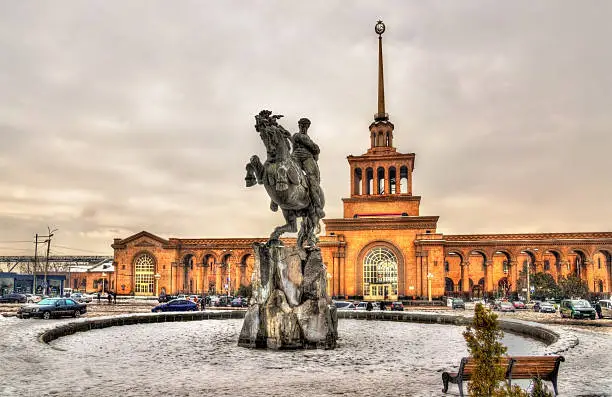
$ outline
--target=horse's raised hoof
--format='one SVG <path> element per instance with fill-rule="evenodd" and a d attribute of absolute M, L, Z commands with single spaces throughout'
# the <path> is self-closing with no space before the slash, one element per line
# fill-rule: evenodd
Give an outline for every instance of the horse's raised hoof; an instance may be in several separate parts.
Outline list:
<path fill-rule="evenodd" d="M 246 187 L 251 187 L 256 185 L 257 183 L 257 181 L 255 177 L 251 175 L 245 177 L 246 185 Z"/>

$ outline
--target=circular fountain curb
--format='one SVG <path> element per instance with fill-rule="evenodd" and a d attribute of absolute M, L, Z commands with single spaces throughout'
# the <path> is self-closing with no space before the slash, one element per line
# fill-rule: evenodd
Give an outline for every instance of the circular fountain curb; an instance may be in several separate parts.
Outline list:
<path fill-rule="evenodd" d="M 47 330 L 39 335 L 39 340 L 44 343 L 48 343 L 58 338 L 80 332 L 110 327 L 137 324 L 190 321 L 234 319 L 244 318 L 246 311 L 201 311 L 203 312 L 167 313 L 141 313 L 77 320 Z M 578 338 L 570 332 L 555 330 L 538 323 L 519 320 L 500 319 L 499 324 L 501 329 L 505 331 L 523 335 L 540 340 L 547 344 L 546 354 L 557 354 L 578 345 Z M 415 312 L 337 311 L 339 319 L 410 322 L 467 326 L 471 324 L 472 318 L 468 316 L 449 314 Z"/>
<path fill-rule="evenodd" d="M 498 322 L 501 329 L 505 331 L 523 335 L 542 341 L 547 344 L 546 354 L 558 354 L 571 348 L 579 344 L 578 338 L 570 332 L 553 329 L 545 325 L 539 323 L 517 320 L 499 319 Z M 472 316 L 425 312 L 386 312 L 338 311 L 338 317 L 342 319 L 353 319 L 387 321 L 398 321 L 455 325 L 466 326 L 472 324 Z"/>

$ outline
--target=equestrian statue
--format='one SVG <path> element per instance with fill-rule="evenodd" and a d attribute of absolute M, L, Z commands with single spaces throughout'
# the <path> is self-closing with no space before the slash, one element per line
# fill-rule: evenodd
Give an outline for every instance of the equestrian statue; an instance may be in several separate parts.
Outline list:
<path fill-rule="evenodd" d="M 297 239 L 297 247 L 307 246 L 315 247 L 317 242 L 316 234 L 320 232 L 320 226 L 319 221 L 326 215 L 323 209 L 325 203 L 323 191 L 320 186 L 320 175 L 317 162 L 320 149 L 307 134 L 311 122 L 305 118 L 300 119 L 298 123 L 298 132 L 293 135 L 277 122 L 283 115 L 274 115 L 268 110 L 262 110 L 255 118 L 255 129 L 259 134 L 266 148 L 267 158 L 263 165 L 257 155 L 252 156 L 246 166 L 247 174 L 245 178 L 246 186 L 250 187 L 262 183 L 271 199 L 270 209 L 275 212 L 280 208 L 287 224 L 276 227 L 269 237 L 268 245 L 282 245 L 279 238 L 284 232 L 297 233 L 297 218 L 301 218 L 302 222 Z"/>

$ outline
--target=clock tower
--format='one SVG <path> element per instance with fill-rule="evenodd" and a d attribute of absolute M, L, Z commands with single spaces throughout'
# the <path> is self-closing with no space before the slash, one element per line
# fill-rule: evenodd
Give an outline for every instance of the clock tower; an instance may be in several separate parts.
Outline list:
<path fill-rule="evenodd" d="M 420 197 L 413 195 L 412 180 L 415 158 L 415 153 L 399 153 L 393 144 L 394 125 L 390 120 L 385 108 L 382 35 L 385 31 L 385 25 L 379 20 L 375 26 L 378 39 L 378 107 L 369 128 L 370 146 L 364 154 L 347 156 L 350 170 L 350 196 L 343 199 L 343 219 L 324 219 L 327 235 L 338 239 L 338 248 L 329 259 L 330 274 L 334 280 L 342 280 L 342 285 L 332 285 L 332 291 L 344 291 L 347 295 L 362 296 L 367 300 L 394 300 L 401 296 L 415 295 L 421 278 L 422 254 L 415 249 L 415 240 L 422 235 L 435 236 L 438 216 L 419 216 Z"/>

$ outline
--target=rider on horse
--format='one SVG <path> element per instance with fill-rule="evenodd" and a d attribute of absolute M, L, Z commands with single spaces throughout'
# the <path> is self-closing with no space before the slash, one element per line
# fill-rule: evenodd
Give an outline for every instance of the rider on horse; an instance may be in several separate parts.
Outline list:
<path fill-rule="evenodd" d="M 319 218 L 323 218 L 325 215 L 321 198 L 320 183 L 320 175 L 317 162 L 320 151 L 319 146 L 308 136 L 307 132 L 311 123 L 309 119 L 305 118 L 301 118 L 298 122 L 299 132 L 294 134 L 292 138 L 293 146 L 292 158 L 297 162 L 305 173 L 308 180 L 310 196 L 316 211 Z"/>

